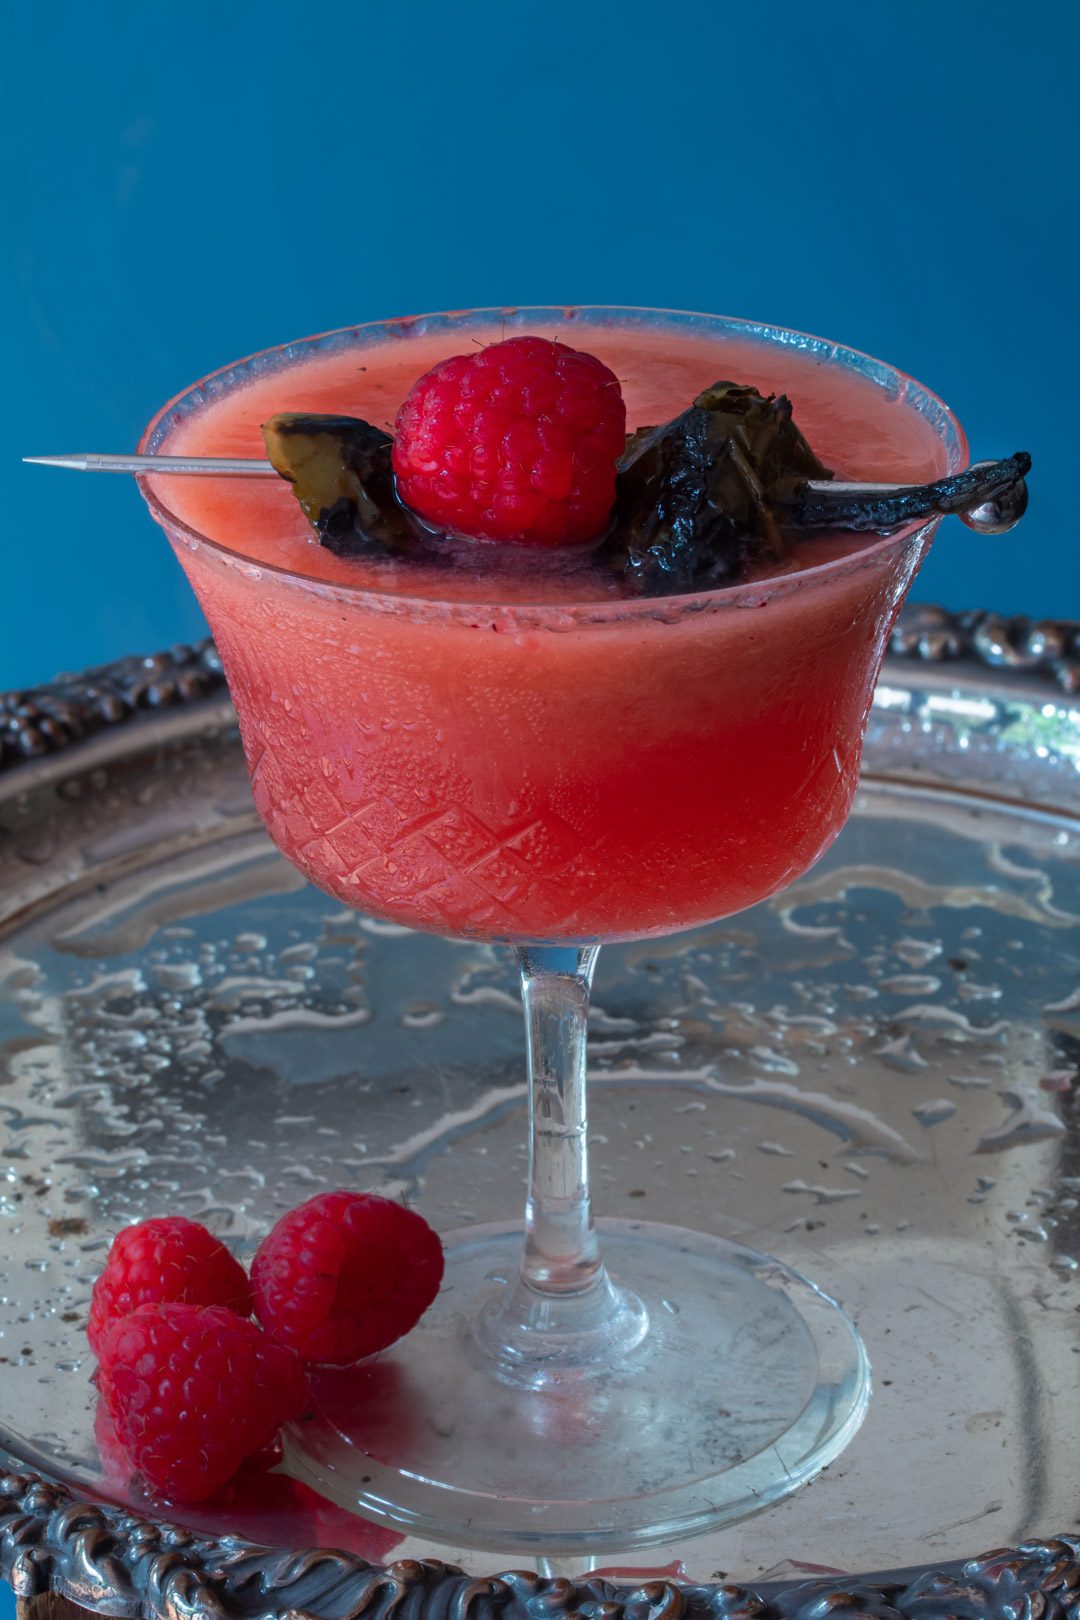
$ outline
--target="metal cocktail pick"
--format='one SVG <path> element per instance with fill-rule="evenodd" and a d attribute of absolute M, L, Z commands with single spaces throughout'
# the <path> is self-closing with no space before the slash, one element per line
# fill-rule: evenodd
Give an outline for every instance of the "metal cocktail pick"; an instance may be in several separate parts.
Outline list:
<path fill-rule="evenodd" d="M 1024 451 L 997 462 L 978 462 L 965 471 L 928 484 L 862 483 L 831 481 L 804 481 L 798 485 L 780 519 L 791 526 L 803 528 L 839 528 L 863 531 L 884 530 L 923 516 L 955 513 L 973 531 L 986 535 L 1005 533 L 1016 525 L 1028 506 L 1028 493 L 1025 478 L 1032 460 Z M 135 455 L 84 454 L 22 458 L 25 462 L 88 471 L 250 477 L 279 476 L 269 460 L 230 458 Z"/>
<path fill-rule="evenodd" d="M 137 455 L 79 454 L 72 455 L 22 457 L 24 463 L 62 467 L 82 471 L 100 471 L 135 474 L 144 473 L 260 477 L 277 474 L 270 461 L 255 459 Z"/>

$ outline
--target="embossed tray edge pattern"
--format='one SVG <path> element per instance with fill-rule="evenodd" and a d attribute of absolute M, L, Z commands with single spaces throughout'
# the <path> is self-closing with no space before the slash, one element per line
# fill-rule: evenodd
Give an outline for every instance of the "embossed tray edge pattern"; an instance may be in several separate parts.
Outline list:
<path fill-rule="evenodd" d="M 892 1577 L 841 1577 L 756 1590 L 735 1584 L 687 1585 L 665 1580 L 626 1586 L 594 1576 L 577 1581 L 513 1569 L 482 1578 L 433 1560 L 374 1565 L 356 1556 L 327 1550 L 288 1551 L 261 1549 L 234 1538 L 206 1540 L 167 1524 L 140 1520 L 127 1510 L 74 1500 L 65 1488 L 24 1472 L 0 1475 L 0 1571 L 23 1600 L 51 1590 L 89 1609 L 122 1617 L 159 1616 L 164 1620 L 251 1620 L 270 1613 L 332 1617 L 336 1620 L 385 1620 L 396 1614 L 419 1620 L 552 1620 L 581 1616 L 596 1620 L 823 1620 L 836 1614 L 888 1620 L 1064 1620 L 1080 1608 L 1080 1539 L 1066 1536 L 990 1551 L 966 1562 Z"/>

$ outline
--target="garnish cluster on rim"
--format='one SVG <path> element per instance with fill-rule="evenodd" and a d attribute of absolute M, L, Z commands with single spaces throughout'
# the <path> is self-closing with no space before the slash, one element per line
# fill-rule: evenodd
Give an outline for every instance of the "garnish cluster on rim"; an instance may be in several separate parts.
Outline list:
<path fill-rule="evenodd" d="M 625 409 L 618 380 L 599 359 L 545 338 L 524 335 L 443 360 L 416 382 L 399 410 L 394 437 L 357 418 L 311 414 L 274 416 L 262 429 L 272 466 L 289 481 L 320 543 L 342 556 L 422 556 L 431 563 L 448 556 L 440 542 L 460 537 L 547 548 L 593 545 L 596 564 L 618 577 L 626 593 L 653 596 L 731 586 L 759 567 L 783 563 L 796 532 L 818 529 L 887 532 L 919 517 L 952 511 L 1020 489 L 1031 458 L 1023 453 L 921 486 L 828 486 L 833 477 L 796 425 L 790 400 L 732 381 L 716 381 L 670 422 L 625 435 Z"/>

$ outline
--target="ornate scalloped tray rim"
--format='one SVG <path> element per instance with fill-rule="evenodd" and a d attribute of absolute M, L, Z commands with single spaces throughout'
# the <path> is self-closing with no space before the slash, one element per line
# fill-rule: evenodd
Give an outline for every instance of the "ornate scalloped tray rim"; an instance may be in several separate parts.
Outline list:
<path fill-rule="evenodd" d="M 348 1554 L 321 1550 L 290 1552 L 254 1548 L 237 1539 L 204 1540 L 167 1524 L 142 1521 L 125 1510 L 74 1500 L 64 1488 L 29 1474 L 0 1475 L 0 1569 L 21 1600 L 52 1591 L 95 1611 L 118 1616 L 199 1616 L 201 1620 L 246 1620 L 272 1612 L 340 1620 L 535 1620 L 582 1615 L 589 1620 L 820 1620 L 835 1614 L 928 1620 L 946 1616 L 964 1620 L 1063 1620 L 1080 1608 L 1080 1539 L 1066 1536 L 986 1553 L 961 1564 L 895 1574 L 748 1588 L 733 1584 L 685 1585 L 666 1580 L 626 1586 L 596 1577 L 575 1581 L 518 1569 L 478 1578 L 435 1560 L 407 1560 L 382 1567 Z"/>
<path fill-rule="evenodd" d="M 192 646 L 180 645 L 150 656 L 133 656 L 75 675 L 64 675 L 35 688 L 0 693 L 0 772 L 58 752 L 105 729 L 224 692 L 224 678 L 220 657 L 208 638 Z M 1004 616 L 983 611 L 951 612 L 936 606 L 910 604 L 903 612 L 890 640 L 890 654 L 937 664 L 967 658 L 988 669 L 1022 674 L 1068 694 L 1080 693 L 1080 623 Z"/>

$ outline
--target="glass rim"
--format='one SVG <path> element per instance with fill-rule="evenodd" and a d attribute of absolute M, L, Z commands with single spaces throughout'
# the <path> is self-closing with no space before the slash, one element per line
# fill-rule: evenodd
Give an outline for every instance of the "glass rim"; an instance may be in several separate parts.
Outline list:
<path fill-rule="evenodd" d="M 251 370 L 286 369 L 292 356 L 365 344 L 365 340 L 407 340 L 412 334 L 505 321 L 525 326 L 556 317 L 567 323 L 655 326 L 659 317 L 692 332 L 700 322 L 713 331 L 818 356 L 828 364 L 851 371 L 890 391 L 929 421 L 948 458 L 947 474 L 962 470 L 969 462 L 969 447 L 961 422 L 941 397 L 907 373 L 858 349 L 801 331 L 745 318 L 661 307 L 623 305 L 489 306 L 388 318 L 337 328 L 256 351 L 215 369 L 177 393 L 154 413 L 139 439 L 137 452 L 148 455 L 159 449 L 187 405 L 190 412 L 228 389 L 227 378 L 240 387 Z M 667 617 L 708 607 L 762 606 L 767 600 L 858 571 L 889 551 L 936 527 L 939 517 L 918 518 L 846 555 L 766 578 L 670 595 L 535 601 L 499 599 L 481 588 L 475 595 L 452 596 L 385 589 L 368 582 L 333 581 L 261 559 L 202 532 L 175 514 L 151 485 L 156 474 L 139 474 L 136 481 L 153 518 L 170 534 L 196 550 L 205 548 L 226 566 L 247 566 L 255 576 L 271 575 L 307 592 L 333 600 L 361 602 L 377 612 L 456 617 L 487 611 L 536 623 L 605 622 L 638 615 Z"/>

